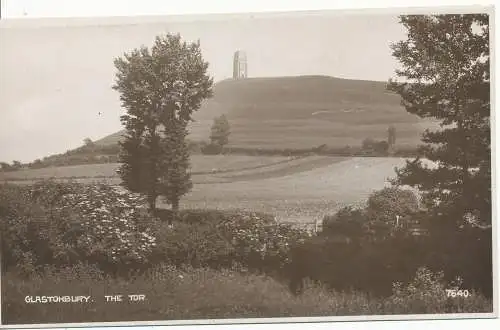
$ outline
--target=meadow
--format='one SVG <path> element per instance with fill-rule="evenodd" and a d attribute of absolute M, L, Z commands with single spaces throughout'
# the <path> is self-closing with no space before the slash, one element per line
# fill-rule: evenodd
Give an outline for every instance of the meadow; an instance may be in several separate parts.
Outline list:
<path fill-rule="evenodd" d="M 205 155 L 193 155 L 191 159 L 194 187 L 181 201 L 181 208 L 190 209 L 200 208 L 220 209 L 224 210 L 237 209 L 270 213 L 289 222 L 317 222 L 325 215 L 334 213 L 343 206 L 363 203 L 370 193 L 387 185 L 388 179 L 395 176 L 394 168 L 405 164 L 404 158 L 369 157 L 340 157 L 318 156 L 296 157 L 225 155 L 209 156 Z M 77 179 L 76 181 L 85 183 L 96 182 L 105 182 L 112 185 L 117 185 L 121 182 L 116 173 L 119 164 L 94 164 L 48 168 L 1 173 L 0 180 L 27 184 L 42 178 Z M 165 206 L 160 199 L 159 206 Z"/>

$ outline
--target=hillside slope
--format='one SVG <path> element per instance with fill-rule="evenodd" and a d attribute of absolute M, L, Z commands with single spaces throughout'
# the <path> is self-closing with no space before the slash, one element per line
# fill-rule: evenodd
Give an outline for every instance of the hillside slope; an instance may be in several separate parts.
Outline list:
<path fill-rule="evenodd" d="M 292 77 L 252 78 L 237 80 L 224 80 L 214 85 L 214 97 L 206 101 L 194 116 L 195 122 L 191 124 L 191 140 L 206 140 L 214 117 L 225 113 L 230 121 L 232 134 L 230 138 L 230 145 L 239 147 L 280 148 L 302 148 L 325 144 L 334 146 L 359 145 L 364 138 L 385 138 L 388 126 L 396 125 L 398 141 L 403 146 L 412 146 L 418 143 L 421 132 L 430 124 L 408 113 L 400 105 L 400 97 L 385 90 L 385 83 L 379 82 L 343 79 L 325 76 L 300 76 Z M 117 132 L 95 142 L 99 145 L 115 144 L 124 132 Z"/>

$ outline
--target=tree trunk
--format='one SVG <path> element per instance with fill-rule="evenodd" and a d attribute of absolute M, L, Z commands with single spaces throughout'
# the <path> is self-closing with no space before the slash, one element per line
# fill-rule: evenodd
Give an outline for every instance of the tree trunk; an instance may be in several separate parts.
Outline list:
<path fill-rule="evenodd" d="M 155 216 L 156 212 L 156 196 L 148 196 L 149 213 L 153 216 Z"/>
<path fill-rule="evenodd" d="M 176 198 L 172 201 L 172 221 L 176 221 L 178 220 L 179 212 L 179 200 L 180 199 Z"/>

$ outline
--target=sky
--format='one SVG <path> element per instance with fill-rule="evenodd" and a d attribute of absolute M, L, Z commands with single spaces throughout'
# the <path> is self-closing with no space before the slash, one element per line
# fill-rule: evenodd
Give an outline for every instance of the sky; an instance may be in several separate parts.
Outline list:
<path fill-rule="evenodd" d="M 80 146 L 86 137 L 96 140 L 121 129 L 119 117 L 122 113 L 118 93 L 112 90 L 115 72 L 112 59 L 142 45 L 150 46 L 156 35 L 164 33 L 179 33 L 187 41 L 200 40 L 203 56 L 210 63 L 209 72 L 216 81 L 232 77 L 232 56 L 237 49 L 247 53 L 249 77 L 316 75 L 326 75 L 344 78 L 385 81 L 394 74 L 397 63 L 391 54 L 390 43 L 405 39 L 405 31 L 395 15 L 379 14 L 343 15 L 317 12 L 306 14 L 294 14 L 267 16 L 221 16 L 192 19 L 145 18 L 83 19 L 8 20 L 0 23 L 0 161 L 29 161 Z"/>

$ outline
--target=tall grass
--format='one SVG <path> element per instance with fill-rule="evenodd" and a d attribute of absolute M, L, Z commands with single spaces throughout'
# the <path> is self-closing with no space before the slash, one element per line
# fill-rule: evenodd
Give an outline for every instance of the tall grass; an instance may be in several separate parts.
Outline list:
<path fill-rule="evenodd" d="M 412 292 L 411 286 L 400 288 L 390 298 L 376 299 L 358 292 L 333 292 L 311 282 L 302 295 L 296 297 L 291 294 L 285 285 L 269 277 L 228 271 L 217 271 L 206 269 L 177 269 L 171 266 L 160 265 L 147 273 L 128 280 L 107 277 L 92 267 L 82 266 L 55 271 L 47 270 L 41 275 L 20 281 L 17 273 L 11 272 L 4 274 L 2 283 L 3 299 L 2 312 L 4 324 L 33 323 L 54 323 L 127 321 L 213 319 L 236 318 L 326 316 L 365 315 L 473 312 L 473 313 L 492 312 L 492 302 L 477 294 L 469 298 L 449 299 L 438 279 L 425 272 L 418 274 L 415 283 L 429 282 Z M 86 304 L 78 303 L 27 304 L 24 300 L 27 295 L 31 296 L 56 295 L 92 295 L 93 302 Z M 106 302 L 104 295 L 124 295 L 123 302 Z M 145 301 L 139 302 L 128 301 L 128 294 L 142 294 L 146 296 Z"/>

